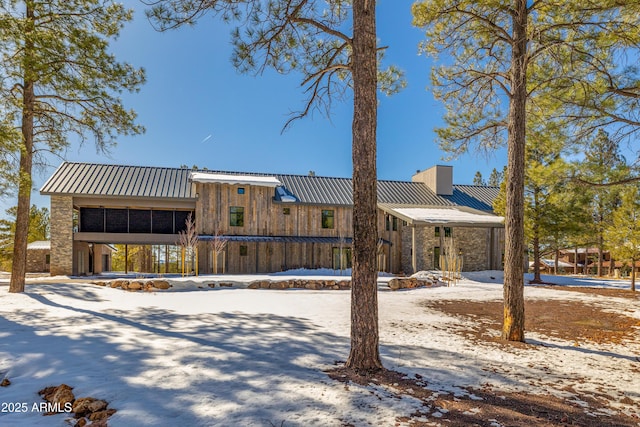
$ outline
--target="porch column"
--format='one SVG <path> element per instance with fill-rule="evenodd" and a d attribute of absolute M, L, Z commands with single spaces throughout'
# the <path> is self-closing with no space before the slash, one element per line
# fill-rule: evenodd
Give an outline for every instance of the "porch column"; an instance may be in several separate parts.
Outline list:
<path fill-rule="evenodd" d="M 412 225 L 411 228 L 412 232 L 411 249 L 411 253 L 412 273 L 416 273 L 417 269 L 417 261 L 416 240 L 416 229 L 415 225 Z"/>

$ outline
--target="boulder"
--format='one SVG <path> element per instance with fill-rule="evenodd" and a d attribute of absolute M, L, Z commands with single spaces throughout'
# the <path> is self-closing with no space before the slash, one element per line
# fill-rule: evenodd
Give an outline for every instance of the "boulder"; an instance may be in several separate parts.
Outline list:
<path fill-rule="evenodd" d="M 115 288 L 122 288 L 123 284 L 125 284 L 129 282 L 125 280 L 115 280 L 111 282 L 110 283 L 110 287 Z"/>
<path fill-rule="evenodd" d="M 338 287 L 339 285 L 340 289 L 351 289 L 351 281 L 349 280 L 343 280 L 338 282 Z"/>
<path fill-rule="evenodd" d="M 400 284 L 400 279 L 396 278 L 394 278 L 389 281 L 388 285 L 391 290 L 395 291 L 399 289 L 400 289 L 401 283 Z"/>
<path fill-rule="evenodd" d="M 270 289 L 276 289 L 280 290 L 287 289 L 288 287 L 288 282 L 286 281 L 281 281 L 277 282 L 272 282 L 270 286 Z"/>
<path fill-rule="evenodd" d="M 164 290 L 169 289 L 171 286 L 167 280 L 154 280 L 152 283 L 153 287 L 157 289 Z"/>
<path fill-rule="evenodd" d="M 144 282 L 138 281 L 131 281 L 128 286 L 128 290 L 136 291 L 139 290 L 143 289 L 144 285 L 145 285 Z"/>
<path fill-rule="evenodd" d="M 229 288 L 234 286 L 234 284 L 229 282 L 221 282 L 220 284 L 219 282 L 219 287 L 225 287 Z"/>
<path fill-rule="evenodd" d="M 7 387 L 12 384 L 11 383 L 9 379 L 5 378 L 0 382 L 0 387 Z"/>
<path fill-rule="evenodd" d="M 86 397 L 84 398 L 80 398 L 75 401 L 72 408 L 72 412 L 78 416 L 83 417 L 96 412 L 103 411 L 107 408 L 108 404 L 106 401 L 97 399 L 90 397 Z"/>
<path fill-rule="evenodd" d="M 65 384 L 62 384 L 58 386 L 47 387 L 39 391 L 38 394 L 42 396 L 46 401 L 56 404 L 58 404 L 58 407 L 64 407 L 67 403 L 71 403 L 76 399 L 72 391 L 72 387 Z"/>
<path fill-rule="evenodd" d="M 109 417 L 117 412 L 115 409 L 105 409 L 107 410 L 103 410 L 91 413 L 89 416 L 89 420 L 93 421 L 92 425 L 96 425 L 94 421 L 105 420 Z"/>

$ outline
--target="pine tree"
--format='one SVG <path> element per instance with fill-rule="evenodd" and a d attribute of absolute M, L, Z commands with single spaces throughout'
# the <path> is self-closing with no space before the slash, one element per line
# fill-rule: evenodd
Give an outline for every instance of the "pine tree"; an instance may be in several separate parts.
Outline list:
<path fill-rule="evenodd" d="M 0 263 L 3 269 L 12 266 L 12 258 L 15 232 L 16 228 L 16 221 L 17 207 L 13 207 L 6 210 L 6 213 L 10 219 L 4 219 L 0 220 Z M 27 239 L 27 243 L 43 240 L 49 240 L 50 219 L 48 208 L 39 208 L 35 205 L 32 205 L 29 212 L 29 231 Z"/>
<path fill-rule="evenodd" d="M 499 187 L 503 179 L 503 173 L 499 172 L 498 172 L 496 168 L 493 168 L 488 180 L 487 185 L 493 187 Z"/>
<path fill-rule="evenodd" d="M 595 236 L 595 245 L 598 249 L 597 270 L 597 275 L 602 276 L 603 251 L 605 246 L 605 230 L 611 223 L 612 213 L 620 203 L 621 186 L 600 186 L 606 183 L 624 180 L 629 175 L 630 171 L 625 159 L 620 152 L 619 143 L 610 137 L 606 131 L 599 130 L 594 137 L 587 141 L 584 151 L 584 158 L 578 167 L 581 178 L 593 184 L 589 186 L 584 186 L 580 189 L 590 195 L 591 201 L 588 208 L 593 226 L 590 234 Z"/>
<path fill-rule="evenodd" d="M 480 171 L 477 171 L 475 175 L 474 174 L 473 185 L 482 186 L 486 185 L 486 184 L 483 179 L 482 175 Z"/>
<path fill-rule="evenodd" d="M 377 67 L 384 49 L 378 47 L 376 37 L 376 1 L 372 0 L 333 0 L 328 2 L 316 0 L 249 0 L 242 2 L 230 0 L 214 0 L 207 2 L 192 2 L 188 0 L 159 0 L 147 14 L 160 29 L 167 29 L 194 22 L 199 17 L 208 12 L 221 14 L 223 19 L 238 20 L 242 24 L 232 32 L 235 51 L 233 61 L 235 66 L 243 72 L 255 71 L 259 73 L 270 67 L 281 73 L 298 72 L 302 74 L 302 84 L 309 95 L 303 108 L 285 124 L 285 128 L 298 118 L 304 117 L 315 109 L 327 113 L 334 98 L 343 96 L 347 88 L 353 89 L 352 155 L 353 173 L 353 255 L 351 321 L 351 351 L 346 363 L 348 368 L 366 372 L 380 369 L 377 290 L 377 196 L 376 181 L 377 88 L 386 93 L 393 93 L 403 86 L 401 74 L 394 66 L 382 71 Z M 352 27 L 352 35 L 344 32 Z"/>
<path fill-rule="evenodd" d="M 34 157 L 40 150 L 60 154 L 75 135 L 83 142 L 91 136 L 99 150 L 109 150 L 117 134 L 138 134 L 144 129 L 134 123 L 136 113 L 124 109 L 118 96 L 121 91 L 136 91 L 144 81 L 144 72 L 125 63 L 118 63 L 109 51 L 108 40 L 117 37 L 123 23 L 132 19 L 132 13 L 116 2 L 97 0 L 56 0 L 40 1 L 27 0 L 0 3 L 0 78 L 1 82 L 0 108 L 10 119 L 12 126 L 12 148 L 20 160 L 16 175 L 18 199 L 12 273 L 9 292 L 23 292 L 26 269 L 26 248 L 29 230 L 29 215 Z"/>
<path fill-rule="evenodd" d="M 630 261 L 632 266 L 631 275 L 631 291 L 636 292 L 635 279 L 636 262 L 640 260 L 640 188 L 636 185 L 626 186 L 622 194 L 621 205 L 613 212 L 611 224 L 606 228 L 607 242 L 607 246 L 611 252 L 612 256 L 617 259 Z"/>
<path fill-rule="evenodd" d="M 422 50 L 436 58 L 443 57 L 442 65 L 432 69 L 433 94 L 446 105 L 445 127 L 437 130 L 439 145 L 453 156 L 466 152 L 472 145 L 484 151 L 507 145 L 507 171 L 505 183 L 505 267 L 503 339 L 524 341 L 524 213 L 525 159 L 528 115 L 539 116 L 538 123 L 575 118 L 571 125 L 576 128 L 604 124 L 593 119 L 598 115 L 610 117 L 618 105 L 614 102 L 606 103 L 608 111 L 598 110 L 589 102 L 595 97 L 600 97 L 599 104 L 606 92 L 605 81 L 620 83 L 634 74 L 634 69 L 625 67 L 619 63 L 625 56 L 621 53 L 640 45 L 640 19 L 638 3 L 634 0 L 614 2 L 584 1 L 542 1 L 531 2 L 524 0 L 501 1 L 487 0 L 422 0 L 413 5 L 414 24 L 426 30 L 426 39 L 422 44 Z M 578 112 L 579 104 L 589 112 Z M 560 112 L 555 118 L 548 112 Z"/>

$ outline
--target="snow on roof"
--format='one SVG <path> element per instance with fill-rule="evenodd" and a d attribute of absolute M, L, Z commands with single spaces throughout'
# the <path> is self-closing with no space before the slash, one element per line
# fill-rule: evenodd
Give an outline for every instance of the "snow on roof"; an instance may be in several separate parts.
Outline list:
<path fill-rule="evenodd" d="M 32 242 L 27 245 L 27 249 L 38 250 L 49 250 L 51 245 L 51 241 L 36 241 Z"/>
<path fill-rule="evenodd" d="M 239 175 L 200 172 L 192 172 L 190 176 L 191 181 L 195 182 L 208 183 L 240 184 L 273 187 L 281 186 L 282 184 L 276 177 L 272 176 Z"/>
<path fill-rule="evenodd" d="M 502 225 L 504 221 L 504 217 L 497 216 L 490 214 L 465 210 L 454 208 L 399 207 L 391 209 L 394 212 L 413 223 L 444 224 L 458 224 L 481 225 L 489 226 L 493 225 L 497 226 Z"/>
<path fill-rule="evenodd" d="M 540 259 L 540 262 L 548 267 L 554 267 L 555 265 L 555 260 L 553 259 Z M 558 261 L 558 267 L 563 268 L 574 267 L 574 264 L 569 263 L 559 260 Z M 532 260 L 529 264 L 530 267 L 534 265 L 534 264 Z"/>

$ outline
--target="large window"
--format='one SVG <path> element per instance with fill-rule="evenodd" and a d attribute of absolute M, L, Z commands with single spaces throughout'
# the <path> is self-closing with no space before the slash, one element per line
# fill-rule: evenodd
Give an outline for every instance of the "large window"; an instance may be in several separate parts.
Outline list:
<path fill-rule="evenodd" d="M 322 217 L 321 221 L 322 225 L 322 228 L 327 229 L 333 229 L 334 227 L 334 210 L 322 210 Z"/>
<path fill-rule="evenodd" d="M 230 209 L 230 226 L 241 227 L 245 226 L 244 225 L 244 208 L 242 207 L 231 206 Z"/>
<path fill-rule="evenodd" d="M 87 208 L 83 207 L 79 209 L 79 232 L 138 233 L 176 234 L 186 228 L 185 220 L 191 211 L 156 210 L 144 209 L 112 208 Z"/>

